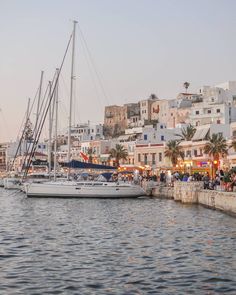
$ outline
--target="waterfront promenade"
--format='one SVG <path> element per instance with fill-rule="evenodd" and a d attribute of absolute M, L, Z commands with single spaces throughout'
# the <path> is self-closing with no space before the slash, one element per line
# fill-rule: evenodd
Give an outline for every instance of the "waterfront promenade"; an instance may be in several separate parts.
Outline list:
<path fill-rule="evenodd" d="M 236 192 L 226 192 L 213 190 L 209 190 L 203 189 L 203 182 L 188 182 L 174 181 L 174 187 L 172 187 L 161 185 L 155 186 L 152 190 L 152 195 L 157 197 L 174 199 L 175 201 L 179 201 L 185 204 L 199 204 L 209 208 L 214 209 L 220 210 L 228 214 L 230 214 L 236 217 Z"/>

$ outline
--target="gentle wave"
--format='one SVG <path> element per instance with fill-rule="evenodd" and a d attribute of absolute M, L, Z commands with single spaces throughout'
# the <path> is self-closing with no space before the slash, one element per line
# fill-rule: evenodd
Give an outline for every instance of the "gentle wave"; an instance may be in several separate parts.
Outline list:
<path fill-rule="evenodd" d="M 219 212 L 210 210 L 197 206 L 185 206 L 170 200 L 160 200 L 151 198 L 102 200 L 94 199 L 28 199 L 21 192 L 0 190 L 0 294 L 184 294 L 236 294 L 236 234 L 235 219 Z"/>

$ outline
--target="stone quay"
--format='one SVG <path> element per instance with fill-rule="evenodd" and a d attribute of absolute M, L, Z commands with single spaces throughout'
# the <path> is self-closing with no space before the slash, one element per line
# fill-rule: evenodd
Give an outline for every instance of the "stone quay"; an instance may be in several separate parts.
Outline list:
<path fill-rule="evenodd" d="M 174 183 L 174 187 L 163 186 L 161 185 L 157 186 L 152 189 L 152 196 L 162 198 L 174 199 L 175 201 L 179 201 L 185 204 L 199 204 L 212 209 L 219 210 L 228 214 L 232 215 L 236 217 L 236 192 L 226 192 L 213 190 L 209 190 L 203 189 L 203 182 L 185 182 L 177 181 Z"/>

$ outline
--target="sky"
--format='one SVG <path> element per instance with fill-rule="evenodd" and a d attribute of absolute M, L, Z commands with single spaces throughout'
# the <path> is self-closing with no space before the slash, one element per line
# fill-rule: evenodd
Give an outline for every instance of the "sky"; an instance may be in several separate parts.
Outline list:
<path fill-rule="evenodd" d="M 215 85 L 228 80 L 236 80 L 236 1 L 232 0 L 73 0 L 0 0 L 0 142 L 15 140 L 21 129 L 20 127 L 26 111 L 29 97 L 32 102 L 39 85 L 40 73 L 44 71 L 43 89 L 45 90 L 48 82 L 52 77 L 56 68 L 60 65 L 73 25 L 72 20 L 78 20 L 76 38 L 75 61 L 75 103 L 73 109 L 73 123 L 80 123 L 89 121 L 93 123 L 103 123 L 105 105 L 120 105 L 145 99 L 152 93 L 163 99 L 175 98 L 179 92 L 183 92 L 183 82 L 190 82 L 189 92 L 197 92 L 202 85 Z M 59 87 L 59 128 L 62 129 L 67 126 L 69 105 L 70 71 L 70 56 L 68 55 L 63 69 Z M 46 126 L 43 136 L 47 136 Z M 36 118 L 34 112 L 32 121 Z"/>

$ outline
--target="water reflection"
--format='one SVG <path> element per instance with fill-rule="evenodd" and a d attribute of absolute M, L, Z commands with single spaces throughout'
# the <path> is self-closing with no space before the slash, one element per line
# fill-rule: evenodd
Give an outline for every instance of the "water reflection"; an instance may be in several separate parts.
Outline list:
<path fill-rule="evenodd" d="M 0 275 L 0 294 L 165 294 L 236 294 L 236 259 L 235 255 L 236 245 L 236 236 L 235 219 L 222 213 L 195 206 L 185 206 L 170 200 L 146 199 L 109 200 L 81 199 L 27 199 L 24 194 L 0 190 Z"/>

